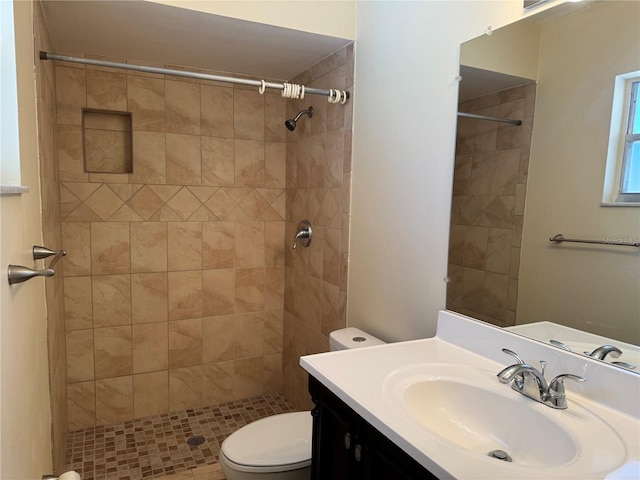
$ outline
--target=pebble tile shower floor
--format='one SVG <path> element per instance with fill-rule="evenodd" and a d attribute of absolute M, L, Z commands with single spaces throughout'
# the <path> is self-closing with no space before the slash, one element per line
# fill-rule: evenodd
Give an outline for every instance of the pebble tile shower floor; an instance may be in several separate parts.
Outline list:
<path fill-rule="evenodd" d="M 216 463 L 221 443 L 230 434 L 239 428 L 255 420 L 279 413 L 293 411 L 292 405 L 281 395 L 267 395 L 259 397 L 154 417 L 148 417 L 119 424 L 98 427 L 69 432 L 67 439 L 67 469 L 77 471 L 84 480 L 136 480 L 161 478 Z M 191 446 L 186 441 L 195 436 L 203 436 L 205 440 L 201 445 Z"/>

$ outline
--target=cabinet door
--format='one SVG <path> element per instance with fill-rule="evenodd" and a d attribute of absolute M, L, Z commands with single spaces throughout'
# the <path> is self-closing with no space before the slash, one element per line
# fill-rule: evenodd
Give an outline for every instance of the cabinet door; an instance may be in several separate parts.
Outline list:
<path fill-rule="evenodd" d="M 316 406 L 312 412 L 314 420 L 312 446 L 312 480 L 437 480 L 437 478 L 359 415 L 313 377 L 309 377 L 309 391 Z"/>
<path fill-rule="evenodd" d="M 360 464 L 356 460 L 355 447 L 360 444 L 359 437 L 359 431 L 360 417 L 340 399 L 313 377 L 309 377 L 309 392 L 316 407 L 312 410 L 313 420 L 313 456 L 311 462 L 311 480 L 353 480 L 359 478 L 358 471 Z"/>
<path fill-rule="evenodd" d="M 338 404 L 329 405 L 319 400 L 312 413 L 314 418 L 313 435 L 312 480 L 350 480 L 354 478 L 353 471 L 354 467 L 353 450 L 356 438 L 355 425 L 351 416 Z"/>

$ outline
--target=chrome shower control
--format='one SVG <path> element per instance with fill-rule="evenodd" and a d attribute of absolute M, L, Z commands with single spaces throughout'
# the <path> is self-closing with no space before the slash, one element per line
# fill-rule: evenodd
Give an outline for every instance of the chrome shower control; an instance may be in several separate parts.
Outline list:
<path fill-rule="evenodd" d="M 303 247 L 309 247 L 312 239 L 312 230 L 310 222 L 307 220 L 302 220 L 298 226 L 298 231 L 294 238 L 292 249 L 296 249 L 298 241 L 299 240 Z"/>

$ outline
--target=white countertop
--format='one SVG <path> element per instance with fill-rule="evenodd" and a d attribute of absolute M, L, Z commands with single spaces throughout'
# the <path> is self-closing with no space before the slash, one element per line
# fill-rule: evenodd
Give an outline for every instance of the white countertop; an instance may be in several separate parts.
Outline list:
<path fill-rule="evenodd" d="M 450 312 L 439 312 L 438 334 L 433 338 L 306 356 L 301 358 L 302 367 L 327 387 L 355 411 L 431 472 L 440 478 L 479 479 L 550 478 L 583 478 L 640 478 L 640 376 L 521 337 Z M 500 387 L 509 390 L 515 402 L 531 402 L 531 408 L 549 409 L 548 415 L 571 415 L 586 409 L 606 421 L 622 440 L 624 447 L 616 451 L 615 468 L 602 469 L 598 464 L 598 439 L 581 439 L 583 446 L 576 461 L 550 468 L 521 466 L 516 463 L 500 463 L 489 457 L 472 455 L 455 445 L 433 436 L 408 415 L 389 391 L 388 378 L 401 369 L 421 364 L 453 364 L 472 367 L 496 374 L 514 361 L 501 352 L 501 347 L 517 351 L 528 363 L 537 364 L 528 357 L 548 359 L 550 376 L 560 373 L 575 373 L 590 379 L 584 384 L 566 384 L 568 410 L 555 410 L 533 401 L 497 382 Z M 580 473 L 586 465 L 591 474 Z"/>

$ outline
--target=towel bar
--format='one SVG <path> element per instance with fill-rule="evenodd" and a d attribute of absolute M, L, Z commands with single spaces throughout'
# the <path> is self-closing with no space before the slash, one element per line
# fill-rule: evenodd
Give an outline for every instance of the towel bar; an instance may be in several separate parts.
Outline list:
<path fill-rule="evenodd" d="M 562 234 L 558 234 L 553 237 L 549 238 L 549 242 L 550 241 L 557 243 L 567 242 L 582 243 L 592 244 L 609 245 L 623 246 L 640 247 L 640 242 L 625 242 L 611 241 L 606 239 L 604 240 L 595 240 L 573 239 L 565 238 Z"/>

